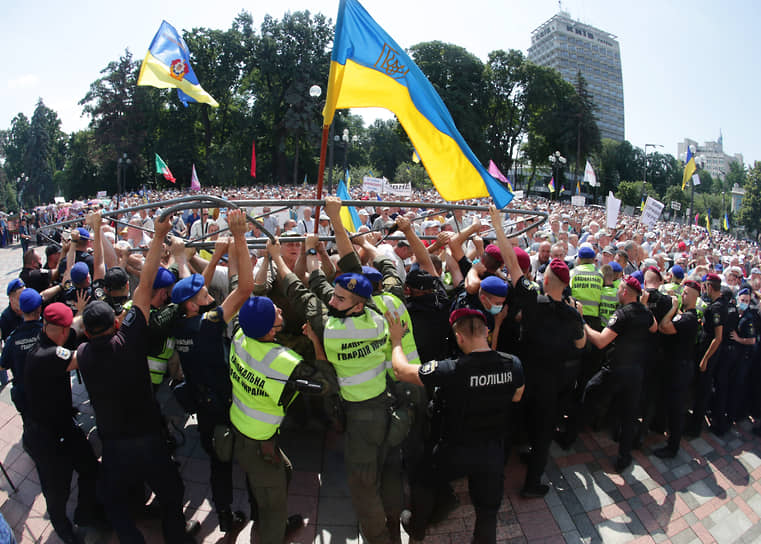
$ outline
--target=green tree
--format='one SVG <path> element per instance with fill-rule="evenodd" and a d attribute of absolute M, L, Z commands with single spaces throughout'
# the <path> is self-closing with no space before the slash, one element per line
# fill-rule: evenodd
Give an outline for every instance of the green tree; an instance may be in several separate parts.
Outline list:
<path fill-rule="evenodd" d="M 744 187 L 747 177 L 747 170 L 744 164 L 738 161 L 732 161 L 729 165 L 729 171 L 726 175 L 725 180 L 725 189 L 729 191 L 736 185 L 740 187 Z"/>
<path fill-rule="evenodd" d="M 63 138 L 63 134 L 60 129 L 60 121 L 56 113 L 44 105 L 43 100 L 39 99 L 30 123 L 28 144 L 24 158 L 25 168 L 25 173 L 29 176 L 29 180 L 23 192 L 22 203 L 28 206 L 51 201 L 55 191 L 53 180 L 54 174 L 58 168 L 63 166 L 60 162 L 62 158 L 60 154 L 61 147 L 60 142 Z"/>
<path fill-rule="evenodd" d="M 572 101 L 573 107 L 572 113 L 576 126 L 576 146 L 573 156 L 575 160 L 574 177 L 583 172 L 586 158 L 593 152 L 599 151 L 601 144 L 600 134 L 596 119 L 597 108 L 588 89 L 586 81 L 579 70 L 576 76 L 575 88 L 576 94 Z"/>
<path fill-rule="evenodd" d="M 4 160 L 3 169 L 7 176 L 9 182 L 13 182 L 21 176 L 25 168 L 25 158 L 29 142 L 30 132 L 30 125 L 29 120 L 23 113 L 19 113 L 12 119 L 10 129 L 4 132 L 0 151 Z"/>
<path fill-rule="evenodd" d="M 615 196 L 622 201 L 622 205 L 634 206 L 638 208 L 642 204 L 643 190 L 643 181 L 621 181 L 618 186 Z M 657 197 L 654 187 L 648 182 L 644 184 L 644 194 L 653 197 Z"/>
<path fill-rule="evenodd" d="M 414 188 L 419 189 L 429 189 L 434 187 L 422 163 L 404 162 L 399 164 L 394 175 L 393 180 L 394 183 L 411 183 Z"/>
<path fill-rule="evenodd" d="M 400 137 L 399 123 L 394 119 L 384 121 L 377 118 L 368 130 L 368 138 L 370 145 L 370 150 L 369 154 L 370 162 L 376 169 L 377 178 L 384 176 L 390 179 L 395 177 L 400 164 L 411 160 L 413 149 L 408 140 Z"/>
<path fill-rule="evenodd" d="M 748 170 L 744 187 L 745 193 L 739 215 L 739 222 L 744 226 L 747 231 L 757 235 L 761 229 L 761 161 L 756 161 L 753 167 Z"/>

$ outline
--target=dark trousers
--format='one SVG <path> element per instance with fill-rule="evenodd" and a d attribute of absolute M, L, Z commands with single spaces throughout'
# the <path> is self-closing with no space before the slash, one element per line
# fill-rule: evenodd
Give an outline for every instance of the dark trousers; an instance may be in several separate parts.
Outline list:
<path fill-rule="evenodd" d="M 750 389 L 751 389 L 749 379 L 751 375 L 752 357 L 752 349 L 742 348 L 738 348 L 740 352 L 738 356 L 734 369 L 729 378 L 729 384 L 730 390 L 727 405 L 727 413 L 730 423 L 740 421 L 748 412 L 748 401 Z"/>
<path fill-rule="evenodd" d="M 626 458 L 630 456 L 636 427 L 635 417 L 642 387 L 643 371 L 641 367 L 635 366 L 630 366 L 611 368 L 605 365 L 587 384 L 584 395 L 584 404 L 589 406 L 594 414 L 599 414 L 610 406 L 617 408 L 621 429 L 621 435 L 619 445 L 619 458 Z"/>
<path fill-rule="evenodd" d="M 161 435 L 157 433 L 140 437 L 114 440 L 104 439 L 102 461 L 103 474 L 99 491 L 103 498 L 107 513 L 121 544 L 145 544 L 145 539 L 136 526 L 130 512 L 131 492 L 134 482 L 146 482 L 156 495 L 161 509 L 163 537 L 167 544 L 181 543 L 185 537 L 185 520 L 183 514 L 183 501 L 184 487 L 177 468 L 170 456 L 165 441 Z"/>
<path fill-rule="evenodd" d="M 23 445 L 35 463 L 52 525 L 59 537 L 64 541 L 73 538 L 73 527 L 66 514 L 66 504 L 70 494 L 72 474 L 75 469 L 78 476 L 78 499 L 75 517 L 93 518 L 97 515 L 96 485 L 99 469 L 99 464 L 87 439 L 82 431 L 72 423 L 65 429 L 49 429 L 27 419 L 24 423 Z"/>
<path fill-rule="evenodd" d="M 472 542 L 478 544 L 492 544 L 496 542 L 497 514 L 501 504 L 504 485 L 504 445 L 500 439 L 486 442 L 470 442 L 466 445 L 455 445 L 439 444 L 431 454 L 431 463 L 422 463 L 420 472 L 411 486 L 412 520 L 413 532 L 424 531 L 432 515 L 435 505 L 436 490 L 444 483 L 467 475 L 469 495 L 476 514 L 476 518 Z"/>
<path fill-rule="evenodd" d="M 697 368 L 697 375 L 695 389 L 692 418 L 690 424 L 690 431 L 699 433 L 702 427 L 707 407 L 712 394 L 714 378 L 719 363 L 721 350 L 719 350 L 707 361 L 706 370 L 702 372 Z"/>
<path fill-rule="evenodd" d="M 690 359 L 680 361 L 671 361 L 666 369 L 666 384 L 665 393 L 668 430 L 669 434 L 667 445 L 670 450 L 677 452 L 683 432 L 687 394 L 694 370 L 694 362 Z"/>
<path fill-rule="evenodd" d="M 214 450 L 212 441 L 216 425 L 225 424 L 229 425 L 229 421 L 214 412 L 200 409 L 197 413 L 198 429 L 202 447 L 209 456 L 210 460 L 210 472 L 212 499 L 218 511 L 230 510 L 233 499 L 233 489 L 232 476 L 233 468 L 232 461 L 228 462 L 221 461 Z"/>

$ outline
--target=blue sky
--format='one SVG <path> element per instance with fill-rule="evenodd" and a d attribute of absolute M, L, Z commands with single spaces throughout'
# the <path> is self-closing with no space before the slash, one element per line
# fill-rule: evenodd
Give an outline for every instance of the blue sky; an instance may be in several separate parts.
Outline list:
<path fill-rule="evenodd" d="M 626 138 L 641 148 L 646 143 L 662 144 L 665 151 L 676 155 L 677 143 L 687 136 L 700 142 L 716 139 L 722 129 L 725 153 L 743 153 L 746 164 L 761 159 L 761 141 L 754 132 L 760 117 L 755 107 L 757 88 L 761 88 L 757 57 L 759 46 L 751 29 L 761 14 L 761 2 L 749 0 L 675 2 L 647 0 L 632 2 L 593 0 L 565 0 L 562 6 L 572 17 L 619 36 L 623 68 Z M 141 59 L 163 18 L 180 30 L 196 27 L 227 28 L 240 10 L 251 11 L 257 27 L 267 13 L 279 19 L 286 10 L 320 12 L 335 20 L 338 0 L 282 0 L 278 2 L 217 0 L 205 3 L 137 0 L 123 3 L 83 0 L 22 2 L 3 0 L 0 22 L 0 128 L 8 128 L 13 117 L 20 111 L 31 117 L 38 96 L 59 113 L 65 132 L 83 128 L 89 123 L 78 104 L 102 69 L 128 48 Z M 463 46 L 483 60 L 494 49 L 528 49 L 531 31 L 558 11 L 557 0 L 471 0 L 463 3 L 450 0 L 366 0 L 362 3 L 379 24 L 404 48 L 422 41 L 439 40 Z"/>

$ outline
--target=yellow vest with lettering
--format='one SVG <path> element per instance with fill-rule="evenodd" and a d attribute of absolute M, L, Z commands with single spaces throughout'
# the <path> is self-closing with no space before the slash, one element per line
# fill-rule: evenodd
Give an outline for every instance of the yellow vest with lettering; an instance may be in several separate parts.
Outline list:
<path fill-rule="evenodd" d="M 600 308 L 600 320 L 603 327 L 607 325 L 609 319 L 617 309 L 619 304 L 617 294 L 618 288 L 614 285 L 609 286 L 603 286 L 601 295 Z"/>
<path fill-rule="evenodd" d="M 583 315 L 586 317 L 598 317 L 603 284 L 604 283 L 602 275 L 596 271 L 595 265 L 591 263 L 577 265 L 573 270 L 570 285 L 572 292 L 572 296 L 583 305 Z"/>
<path fill-rule="evenodd" d="M 373 295 L 373 300 L 383 315 L 389 310 L 404 323 L 407 325 L 407 330 L 402 338 L 401 345 L 409 363 L 417 365 L 421 364 L 414 337 L 411 319 L 406 307 L 402 301 L 396 296 L 390 293 L 383 293 L 378 295 Z M 387 363 L 387 370 L 390 377 L 396 381 L 398 381 L 394 373 L 390 359 Z"/>
<path fill-rule="evenodd" d="M 377 397 L 386 389 L 386 362 L 390 357 L 388 326 L 384 317 L 366 307 L 363 314 L 345 318 L 331 317 L 327 321 L 324 332 L 324 346 L 327 358 L 335 368 L 342 398 L 347 401 L 358 402 Z"/>
<path fill-rule="evenodd" d="M 286 406 L 281 406 L 279 402 L 286 382 L 295 368 L 303 359 L 295 352 L 275 343 L 259 341 L 248 337 L 239 329 L 234 337 L 230 352 L 230 374 L 232 385 L 233 400 L 230 410 L 230 419 L 238 431 L 253 440 L 267 440 L 276 434 L 285 415 Z"/>

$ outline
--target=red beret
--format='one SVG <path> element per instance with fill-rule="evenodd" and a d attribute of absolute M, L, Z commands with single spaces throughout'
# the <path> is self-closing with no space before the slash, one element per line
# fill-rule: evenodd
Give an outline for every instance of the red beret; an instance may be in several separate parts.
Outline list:
<path fill-rule="evenodd" d="M 641 284 L 637 279 L 632 276 L 626 276 L 623 280 L 628 287 L 635 291 L 638 295 L 641 294 L 642 288 Z"/>
<path fill-rule="evenodd" d="M 514 251 L 518 261 L 519 266 L 524 273 L 530 269 L 530 257 L 526 251 L 519 247 L 515 247 Z"/>
<path fill-rule="evenodd" d="M 660 271 L 657 267 L 653 266 L 649 266 L 646 270 L 646 271 L 650 271 L 656 274 L 657 274 L 658 278 L 662 280 L 662 276 Z"/>
<path fill-rule="evenodd" d="M 570 273 L 569 269 L 567 265 L 563 260 L 555 258 L 551 261 L 549 265 L 550 269 L 561 282 L 568 284 L 570 281 Z"/>
<path fill-rule="evenodd" d="M 471 316 L 475 316 L 481 318 L 486 323 L 486 318 L 482 312 L 474 309 L 468 308 L 461 308 L 454 311 L 450 314 L 449 320 L 450 326 L 454 324 L 457 320 L 466 317 Z"/>
<path fill-rule="evenodd" d="M 683 287 L 689 287 L 699 292 L 701 291 L 701 287 L 700 287 L 699 283 L 693 280 L 687 280 L 682 283 Z"/>
<path fill-rule="evenodd" d="M 503 263 L 503 259 L 500 250 L 498 246 L 493 244 L 488 244 L 485 249 L 484 252 L 492 257 L 496 260 L 501 264 Z"/>
<path fill-rule="evenodd" d="M 718 275 L 714 273 L 710 273 L 708 274 L 707 274 L 704 281 L 709 282 L 714 282 L 721 283 L 721 277 Z"/>
<path fill-rule="evenodd" d="M 70 326 L 73 320 L 73 313 L 71 309 L 63 303 L 57 302 L 48 305 L 44 311 L 43 316 L 45 322 L 62 327 L 66 327 Z"/>

